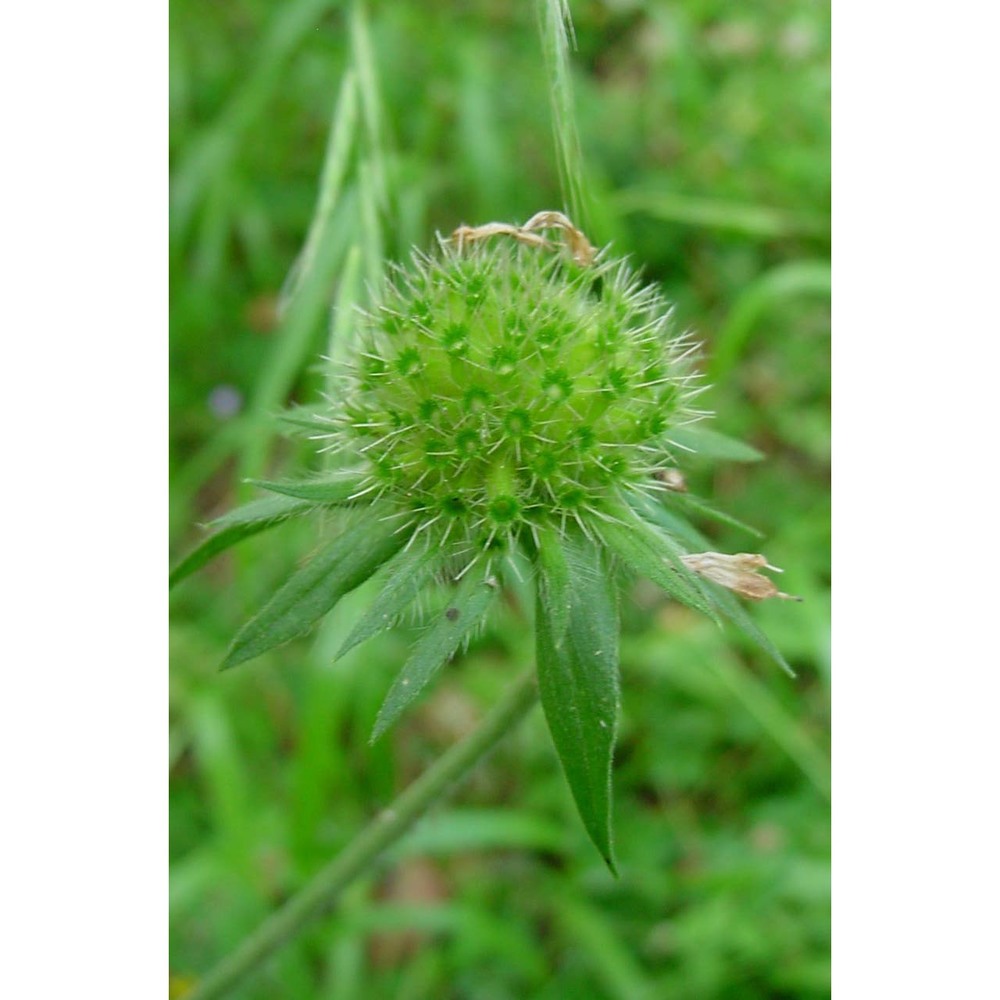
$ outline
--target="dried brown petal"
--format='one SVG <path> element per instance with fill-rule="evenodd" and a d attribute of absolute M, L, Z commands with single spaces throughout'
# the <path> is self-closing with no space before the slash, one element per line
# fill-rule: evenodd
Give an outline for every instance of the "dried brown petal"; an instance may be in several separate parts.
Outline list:
<path fill-rule="evenodd" d="M 774 597 L 797 601 L 802 599 L 779 591 L 773 581 L 757 572 L 763 567 L 776 572 L 783 572 L 778 568 L 770 565 L 764 555 L 748 553 L 727 554 L 712 552 L 706 552 L 681 556 L 683 563 L 695 572 L 743 597 L 754 600 L 762 600 Z"/>
<path fill-rule="evenodd" d="M 576 263 L 586 267 L 592 264 L 598 252 L 584 234 L 562 213 L 554 211 L 542 211 L 537 213 L 522 226 L 493 222 L 474 227 L 460 226 L 452 234 L 450 238 L 461 250 L 465 244 L 497 236 L 509 236 L 523 243 L 551 250 L 557 246 L 536 232 L 539 230 L 559 229 L 563 234 L 565 243 Z"/>

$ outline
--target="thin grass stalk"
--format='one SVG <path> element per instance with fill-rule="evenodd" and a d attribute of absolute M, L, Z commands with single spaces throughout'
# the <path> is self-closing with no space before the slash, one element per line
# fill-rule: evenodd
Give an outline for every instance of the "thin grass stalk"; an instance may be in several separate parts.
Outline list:
<path fill-rule="evenodd" d="M 326 867 L 316 874 L 308 884 L 273 914 L 233 952 L 208 973 L 188 996 L 186 1000 L 214 1000 L 225 995 L 310 925 L 329 911 L 352 882 L 364 873 L 422 817 L 430 807 L 442 800 L 469 771 L 485 757 L 506 734 L 525 718 L 538 699 L 534 673 L 532 669 L 521 676 L 471 734 L 448 750 L 415 782 L 384 810 Z"/>
<path fill-rule="evenodd" d="M 589 201 L 586 191 L 582 150 L 575 115 L 570 60 L 570 53 L 575 44 L 575 34 L 568 0 L 536 0 L 536 9 L 548 82 L 553 132 L 562 196 L 568 213 L 584 231 L 590 231 Z"/>
<path fill-rule="evenodd" d="M 348 174 L 350 159 L 357 140 L 358 110 L 358 87 L 356 71 L 350 66 L 345 73 L 338 93 L 321 173 L 319 195 L 303 249 L 291 271 L 282 296 L 283 310 L 294 299 L 311 272 L 322 237 L 331 224 Z"/>

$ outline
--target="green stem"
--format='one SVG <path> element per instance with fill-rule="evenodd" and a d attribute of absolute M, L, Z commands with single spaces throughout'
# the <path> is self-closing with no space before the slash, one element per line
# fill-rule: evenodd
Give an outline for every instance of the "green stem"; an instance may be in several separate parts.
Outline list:
<path fill-rule="evenodd" d="M 357 877 L 367 870 L 386 849 L 395 844 L 426 811 L 449 792 L 452 786 L 486 755 L 501 738 L 526 716 L 537 700 L 534 671 L 530 671 L 518 680 L 475 730 L 445 753 L 391 805 L 385 809 L 331 862 L 314 877 L 310 883 L 262 923 L 260 927 L 204 977 L 185 1000 L 210 1000 L 224 995 L 308 925 L 329 911 L 343 890 Z"/>

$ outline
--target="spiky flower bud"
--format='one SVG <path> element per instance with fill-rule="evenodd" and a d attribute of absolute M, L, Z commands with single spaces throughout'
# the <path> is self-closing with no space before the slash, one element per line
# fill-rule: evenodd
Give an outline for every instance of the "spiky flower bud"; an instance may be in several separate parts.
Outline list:
<path fill-rule="evenodd" d="M 626 262 L 606 256 L 583 268 L 566 257 L 512 239 L 497 238 L 460 246 L 444 241 L 434 256 L 415 254 L 409 267 L 396 270 L 378 305 L 362 318 L 357 357 L 341 385 L 334 412 L 334 450 L 352 460 L 362 481 L 358 492 L 418 517 L 418 530 L 457 559 L 474 560 L 481 553 L 509 546 L 536 527 L 576 524 L 585 532 L 628 492 L 650 490 L 670 448 L 670 432 L 702 415 L 694 408 L 697 375 L 692 366 L 693 342 L 672 329 L 670 310 L 655 289 L 641 283 Z"/>
<path fill-rule="evenodd" d="M 231 513 L 173 575 L 177 580 L 229 545 L 310 508 L 346 508 L 342 532 L 287 582 L 234 639 L 226 665 L 241 663 L 305 632 L 345 594 L 376 574 L 382 588 L 343 646 L 341 653 L 392 624 L 424 588 L 441 579 L 455 586 L 442 613 L 429 622 L 385 699 L 373 735 L 382 734 L 484 620 L 502 587 L 509 558 L 517 550 L 536 567 L 537 682 L 550 730 L 586 828 L 611 866 L 610 773 L 618 707 L 617 569 L 645 575 L 679 601 L 719 621 L 726 617 L 784 666 L 784 661 L 732 596 L 785 597 L 757 570 L 768 565 L 762 555 L 714 553 L 686 517 L 689 512 L 738 524 L 690 494 L 677 460 L 693 445 L 689 425 L 700 417 L 693 341 L 674 329 L 666 302 L 621 260 L 597 251 L 561 213 L 541 212 L 522 227 L 496 223 L 458 230 L 430 256 L 417 253 L 391 276 L 377 302 L 360 318 L 351 358 L 325 411 L 303 420 L 340 460 L 333 477 L 261 485 L 279 495 Z M 560 232 L 555 244 L 544 233 Z"/>

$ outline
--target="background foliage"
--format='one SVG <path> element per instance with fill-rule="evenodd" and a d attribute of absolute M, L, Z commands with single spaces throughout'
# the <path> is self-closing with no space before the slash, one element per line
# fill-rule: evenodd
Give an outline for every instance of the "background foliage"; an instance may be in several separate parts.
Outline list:
<path fill-rule="evenodd" d="M 692 465 L 691 487 L 765 533 L 764 543 L 724 527 L 705 525 L 720 550 L 761 549 L 786 571 L 780 585 L 806 601 L 751 609 L 800 674 L 794 682 L 710 624 L 639 585 L 624 609 L 622 729 L 615 774 L 619 881 L 609 876 L 578 821 L 539 712 L 405 842 L 386 867 L 237 995 L 249 998 L 389 997 L 808 998 L 829 995 L 829 41 L 827 5 L 804 0 L 644 2 L 574 2 L 578 49 L 572 60 L 576 108 L 591 197 L 589 235 L 633 255 L 704 341 L 717 429 L 746 439 L 767 455 L 761 464 Z M 346 4 L 325 0 L 215 2 L 171 4 L 172 547 L 176 556 L 200 536 L 195 526 L 249 496 L 242 478 L 319 466 L 309 447 L 281 439 L 274 415 L 287 402 L 315 402 L 324 385 L 315 360 L 329 349 L 330 303 L 356 301 L 381 261 L 465 222 L 522 221 L 539 209 L 561 207 L 542 51 L 530 3 Z M 172 965 L 178 990 L 233 945 L 476 719 L 534 653 L 516 598 L 386 741 L 366 745 L 377 708 L 413 637 L 404 627 L 330 662 L 370 594 L 346 599 L 315 636 L 221 676 L 216 669 L 236 628 L 318 542 L 316 526 L 292 522 L 245 545 L 180 586 L 173 597 L 171 759 Z M 309 251 L 287 280 L 309 232 Z"/>

